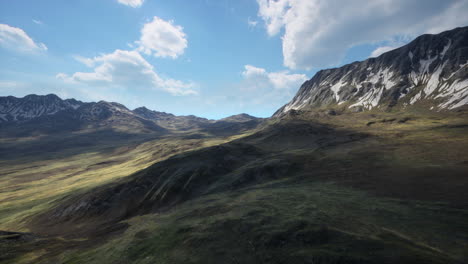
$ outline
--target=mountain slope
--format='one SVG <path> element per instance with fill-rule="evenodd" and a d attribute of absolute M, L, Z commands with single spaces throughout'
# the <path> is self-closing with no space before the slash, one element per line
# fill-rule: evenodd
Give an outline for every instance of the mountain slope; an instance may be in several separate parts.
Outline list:
<path fill-rule="evenodd" d="M 214 121 L 192 115 L 186 116 L 177 116 L 173 114 L 162 112 L 150 110 L 145 107 L 140 107 L 133 110 L 133 113 L 145 119 L 150 120 L 163 127 L 174 130 L 179 131 L 185 131 L 193 129 L 199 129 L 206 125 L 214 122 Z"/>
<path fill-rule="evenodd" d="M 321 70 L 311 79 L 303 84 L 297 94 L 291 101 L 276 112 L 273 116 L 280 116 L 291 110 L 304 110 L 314 108 L 334 108 L 346 110 L 359 111 L 376 108 L 384 110 L 393 107 L 403 107 L 417 104 L 424 105 L 430 109 L 455 109 L 468 103 L 468 27 L 458 28 L 435 35 L 422 35 L 407 45 L 383 54 L 376 58 L 370 58 L 364 61 L 352 63 L 339 68 Z"/>

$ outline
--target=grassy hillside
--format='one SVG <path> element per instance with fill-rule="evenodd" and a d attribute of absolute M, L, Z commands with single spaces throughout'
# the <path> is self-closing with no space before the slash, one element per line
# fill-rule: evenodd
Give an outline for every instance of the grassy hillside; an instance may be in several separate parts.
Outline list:
<path fill-rule="evenodd" d="M 96 248 L 88 249 L 83 252 L 68 251 L 63 254 L 64 263 L 396 263 L 451 263 L 451 256 L 458 257 L 465 253 L 460 250 L 466 246 L 466 234 L 454 239 L 466 227 L 467 211 L 446 208 L 434 204 L 372 197 L 363 192 L 337 186 L 336 184 L 313 181 L 299 183 L 291 179 L 226 193 L 208 196 L 191 201 L 167 213 L 134 217 L 128 221 L 129 227 L 123 234 Z M 443 236 L 435 237 L 426 230 L 444 230 Z"/>
<path fill-rule="evenodd" d="M 77 195 L 97 186 L 128 176 L 156 162 L 186 151 L 224 143 L 238 137 L 212 137 L 193 139 L 186 135 L 173 135 L 163 136 L 122 134 L 114 131 L 97 131 L 89 134 L 77 135 L 58 135 L 42 138 L 3 138 L 0 150 L 3 158 L 0 163 L 0 230 L 29 231 L 25 224 L 28 217 L 52 207 L 71 195 Z"/>
<path fill-rule="evenodd" d="M 0 263 L 464 263 L 468 260 L 468 115 L 464 112 L 423 112 L 416 110 L 389 113 L 381 112 L 349 113 L 338 115 L 314 112 L 304 112 L 293 114 L 281 120 L 272 119 L 258 131 L 228 138 L 189 139 L 185 136 L 160 138 L 114 148 L 47 160 L 24 158 L 24 164 L 6 160 L 3 167 L 0 217 L 1 229 L 12 231 L 28 231 L 33 233 L 0 233 L 0 250 L 5 253 Z M 20 182 L 22 178 L 29 179 L 37 168 L 39 172 L 35 181 Z"/>

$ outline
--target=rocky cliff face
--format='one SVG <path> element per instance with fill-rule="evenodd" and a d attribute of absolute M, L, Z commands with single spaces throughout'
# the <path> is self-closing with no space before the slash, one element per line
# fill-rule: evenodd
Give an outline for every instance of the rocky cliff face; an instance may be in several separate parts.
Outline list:
<path fill-rule="evenodd" d="M 468 27 L 458 28 L 435 35 L 422 35 L 407 45 L 383 54 L 376 58 L 370 58 L 364 61 L 352 63 L 339 68 L 321 70 L 311 79 L 303 84 L 293 100 L 278 110 L 273 116 L 279 116 L 291 110 L 303 110 L 313 108 L 339 107 L 345 110 L 360 111 L 376 108 L 385 109 L 397 106 L 406 107 L 410 105 L 420 104 L 434 110 L 445 109 L 452 110 L 468 103 Z"/>

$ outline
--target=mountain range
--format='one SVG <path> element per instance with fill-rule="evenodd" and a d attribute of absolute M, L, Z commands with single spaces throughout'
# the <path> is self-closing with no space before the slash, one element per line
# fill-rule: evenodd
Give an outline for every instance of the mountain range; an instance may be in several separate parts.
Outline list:
<path fill-rule="evenodd" d="M 260 123 L 262 119 L 245 114 L 237 115 L 218 120 L 211 120 L 194 116 L 181 116 L 150 110 L 145 107 L 141 107 L 131 110 L 119 103 L 102 101 L 86 103 L 73 99 L 63 100 L 56 95 L 50 94 L 45 96 L 37 95 L 28 95 L 22 98 L 17 98 L 12 96 L 0 97 L 0 127 L 3 127 L 4 132 L 19 133 L 19 131 L 31 134 L 49 133 L 56 133 L 66 131 L 74 131 L 93 128 L 111 128 L 117 130 L 130 130 L 149 133 L 156 132 L 166 133 L 170 131 L 183 131 L 194 129 L 223 133 L 223 130 L 230 129 L 237 131 L 243 127 L 251 128 Z"/>
<path fill-rule="evenodd" d="M 178 116 L 141 107 L 131 110 L 119 103 L 102 101 L 85 103 L 72 99 L 63 100 L 55 95 L 29 95 L 22 98 L 0 96 L 0 231 L 0 263 L 339 263 L 417 263 L 460 264 L 468 261 L 468 26 L 433 35 L 423 35 L 404 46 L 367 60 L 321 71 L 304 83 L 291 101 L 266 119 L 240 114 L 217 120 L 211 120 L 194 116 Z"/>

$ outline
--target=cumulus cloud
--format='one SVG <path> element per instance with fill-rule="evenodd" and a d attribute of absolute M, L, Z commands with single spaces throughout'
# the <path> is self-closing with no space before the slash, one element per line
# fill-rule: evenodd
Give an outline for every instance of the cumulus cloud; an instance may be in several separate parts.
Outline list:
<path fill-rule="evenodd" d="M 0 46 L 3 46 L 5 48 L 22 52 L 33 52 L 46 51 L 47 49 L 46 44 L 36 42 L 30 37 L 20 28 L 10 26 L 6 24 L 0 24 Z"/>
<path fill-rule="evenodd" d="M 256 0 L 259 5 L 259 10 L 258 15 L 265 21 L 267 32 L 271 36 L 278 34 L 281 29 L 285 24 L 285 16 L 288 10 L 290 2 L 289 0 L 279 0 L 275 1 L 265 0 Z"/>
<path fill-rule="evenodd" d="M 263 86 L 271 87 L 275 89 L 285 90 L 298 89 L 301 84 L 307 80 L 306 75 L 302 74 L 291 74 L 287 71 L 273 72 L 267 72 L 265 69 L 256 67 L 251 65 L 245 65 L 242 74 L 244 79 L 248 81 L 256 87 L 265 87 Z"/>
<path fill-rule="evenodd" d="M 265 69 L 263 68 L 256 67 L 251 65 L 245 65 L 244 68 L 244 72 L 243 70 L 242 75 L 246 78 L 251 78 L 260 76 L 264 77 L 267 76 L 267 73 Z"/>
<path fill-rule="evenodd" d="M 93 58 L 88 58 L 77 55 L 78 56 L 73 56 L 74 59 L 79 62 L 89 67 L 93 67 L 95 64 L 95 59 Z"/>
<path fill-rule="evenodd" d="M 269 36 L 282 35 L 284 65 L 292 69 L 308 69 L 316 67 L 322 67 L 333 66 L 340 62 L 348 49 L 356 45 L 383 42 L 400 35 L 416 36 L 425 33 L 434 33 L 468 24 L 468 1 L 462 0 L 416 0 L 412 1 L 402 0 L 378 0 L 374 1 L 362 0 L 349 1 L 339 0 L 257 0 L 259 7 L 258 15 L 264 22 Z"/>
<path fill-rule="evenodd" d="M 146 88 L 158 90 L 163 90 L 174 95 L 192 95 L 197 93 L 194 89 L 194 84 L 168 78 L 163 78 L 156 73 L 152 65 L 145 60 L 137 51 L 131 51 L 117 50 L 112 53 L 92 58 L 74 57 L 89 67 L 95 68 L 90 72 L 77 72 L 71 75 L 60 73 L 56 75 L 56 78 L 71 83 L 82 83 L 96 86 L 115 87 Z"/>
<path fill-rule="evenodd" d="M 144 0 L 118 0 L 119 3 L 122 4 L 135 8 L 139 7 L 143 4 Z"/>
<path fill-rule="evenodd" d="M 183 27 L 174 24 L 174 21 L 167 21 L 155 16 L 152 21 L 144 25 L 141 31 L 141 39 L 135 43 L 139 46 L 138 50 L 148 55 L 152 54 L 157 57 L 170 57 L 174 59 L 183 54 L 185 49 L 187 48 L 187 40 L 186 35 L 183 31 Z"/>

